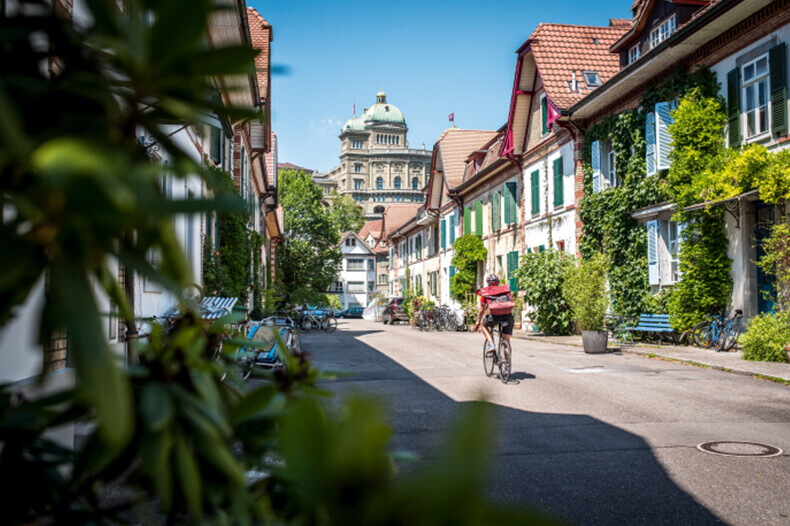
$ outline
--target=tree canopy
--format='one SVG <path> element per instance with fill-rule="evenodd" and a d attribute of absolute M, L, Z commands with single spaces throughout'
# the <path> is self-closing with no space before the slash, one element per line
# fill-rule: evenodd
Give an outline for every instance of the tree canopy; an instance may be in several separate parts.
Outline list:
<path fill-rule="evenodd" d="M 323 302 L 323 292 L 327 291 L 337 276 L 337 267 L 342 257 L 338 246 L 340 237 L 332 222 L 330 215 L 325 213 L 321 204 L 322 196 L 321 190 L 312 180 L 310 175 L 300 170 L 283 170 L 278 175 L 280 202 L 284 213 L 285 240 L 278 255 L 278 281 L 288 303 L 301 303 L 307 301 Z"/>
<path fill-rule="evenodd" d="M 335 192 L 333 196 L 333 201 L 329 213 L 330 219 L 338 233 L 350 231 L 357 232 L 362 228 L 365 222 L 364 211 L 351 197 L 340 195 Z"/>

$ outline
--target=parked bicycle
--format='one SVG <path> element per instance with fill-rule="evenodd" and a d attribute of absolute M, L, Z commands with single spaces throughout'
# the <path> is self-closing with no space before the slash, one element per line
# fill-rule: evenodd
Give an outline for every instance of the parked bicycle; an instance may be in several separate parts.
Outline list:
<path fill-rule="evenodd" d="M 314 328 L 319 329 L 325 332 L 332 332 L 336 330 L 337 326 L 337 320 L 334 315 L 327 312 L 316 314 L 309 311 L 304 311 L 297 321 L 296 325 L 300 333 L 308 333 Z"/>
<path fill-rule="evenodd" d="M 705 320 L 697 324 L 692 330 L 692 338 L 695 345 L 700 347 L 709 348 L 715 348 L 716 351 L 727 351 L 732 349 L 736 343 L 739 334 L 741 333 L 743 312 L 741 309 L 736 309 L 732 317 L 728 318 L 724 313 L 717 315 L 710 316 L 708 320 Z"/>
<path fill-rule="evenodd" d="M 487 376 L 492 377 L 496 365 L 499 369 L 499 375 L 500 379 L 504 384 L 509 381 L 511 373 L 511 347 L 508 341 L 502 338 L 501 330 L 503 324 L 499 324 L 491 328 L 493 338 L 496 343 L 495 351 L 489 354 L 486 350 L 487 345 L 487 341 L 484 340 L 483 349 L 484 365 L 484 369 Z"/>

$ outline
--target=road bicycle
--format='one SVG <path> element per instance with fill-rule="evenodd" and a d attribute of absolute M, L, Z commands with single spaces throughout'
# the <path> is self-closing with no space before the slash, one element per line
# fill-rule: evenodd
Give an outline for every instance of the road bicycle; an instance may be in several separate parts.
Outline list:
<path fill-rule="evenodd" d="M 511 347 L 508 341 L 503 338 L 501 330 L 503 324 L 508 322 L 503 322 L 491 328 L 491 332 L 495 343 L 495 347 L 494 352 L 490 353 L 486 351 L 488 340 L 484 340 L 483 347 L 484 369 L 487 376 L 492 377 L 495 365 L 499 368 L 499 373 L 500 380 L 504 383 L 508 383 L 511 373 Z"/>
<path fill-rule="evenodd" d="M 729 351 L 735 346 L 738 337 L 742 331 L 741 322 L 743 315 L 742 310 L 737 309 L 732 317 L 726 321 L 725 325 L 720 329 L 715 345 L 716 351 Z"/>

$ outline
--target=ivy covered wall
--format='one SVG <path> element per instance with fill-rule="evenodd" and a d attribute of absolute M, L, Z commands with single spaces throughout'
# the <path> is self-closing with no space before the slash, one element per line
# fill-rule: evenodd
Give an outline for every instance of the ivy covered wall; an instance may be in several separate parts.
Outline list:
<path fill-rule="evenodd" d="M 646 229 L 630 216 L 637 209 L 669 200 L 671 195 L 666 179 L 666 171 L 647 176 L 645 124 L 647 115 L 658 103 L 681 99 L 694 88 L 709 98 L 717 96 L 719 87 L 714 75 L 708 68 L 699 68 L 692 73 L 680 68 L 643 94 L 639 108 L 607 116 L 586 131 L 583 151 L 584 195 L 579 206 L 579 216 L 584 224 L 584 232 L 580 242 L 580 252 L 585 259 L 589 259 L 597 252 L 608 254 L 610 289 L 614 311 L 619 314 L 636 315 L 647 310 L 652 303 L 648 282 Z M 596 140 L 610 145 L 615 154 L 618 185 L 593 193 L 592 145 Z"/>

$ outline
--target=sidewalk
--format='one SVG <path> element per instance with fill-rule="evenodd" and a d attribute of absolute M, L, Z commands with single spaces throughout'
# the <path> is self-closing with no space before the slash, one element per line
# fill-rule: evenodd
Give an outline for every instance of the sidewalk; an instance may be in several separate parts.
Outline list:
<path fill-rule="evenodd" d="M 744 360 L 740 351 L 726 352 L 720 352 L 688 346 L 661 345 L 637 343 L 633 345 L 629 344 L 618 348 L 612 347 L 610 342 L 610 350 L 679 362 L 743 375 L 761 377 L 790 384 L 790 363 L 756 362 Z M 582 339 L 580 335 L 565 336 L 544 336 L 517 329 L 513 336 L 517 338 L 572 347 L 582 348 Z"/>

